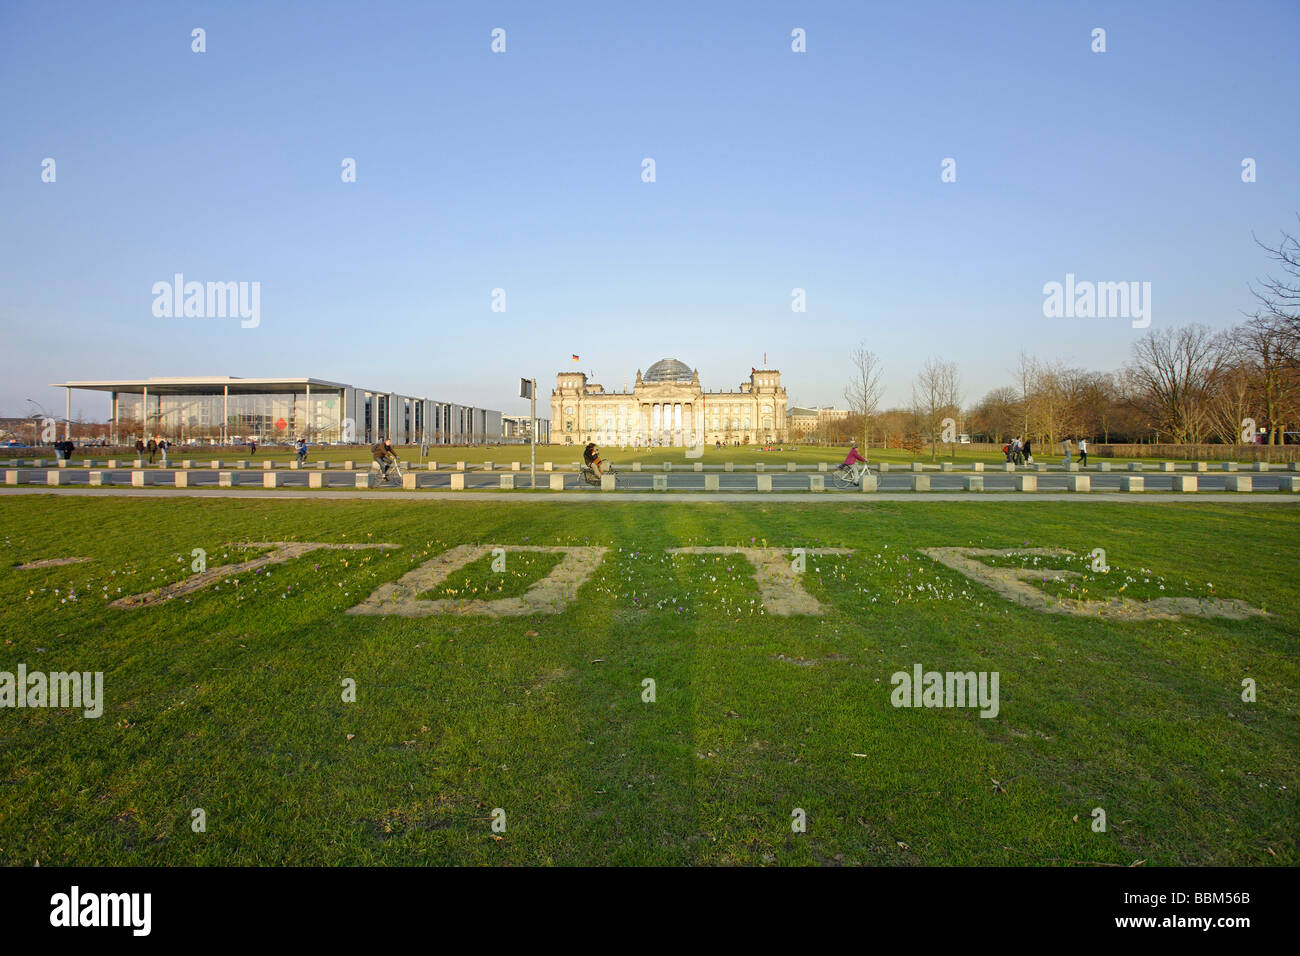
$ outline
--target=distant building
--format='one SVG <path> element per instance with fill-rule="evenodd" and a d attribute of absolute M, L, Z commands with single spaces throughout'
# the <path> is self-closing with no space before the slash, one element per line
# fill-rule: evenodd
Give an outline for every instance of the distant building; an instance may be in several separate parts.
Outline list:
<path fill-rule="evenodd" d="M 632 391 L 609 392 L 579 372 L 560 372 L 552 396 L 551 419 L 557 432 L 551 437 L 555 443 L 683 446 L 698 443 L 756 443 L 785 440 L 788 430 L 786 410 L 788 400 L 777 369 L 756 369 L 733 391 L 705 391 L 700 384 L 698 372 L 676 359 L 666 358 L 652 364 L 643 375 L 639 369 Z"/>
<path fill-rule="evenodd" d="M 177 442 L 291 441 L 301 437 L 311 442 L 371 444 L 386 436 L 398 444 L 478 444 L 502 440 L 502 412 L 352 386 L 315 378 L 153 377 L 148 379 L 64 382 L 53 386 L 67 389 L 69 409 L 72 389 L 108 392 L 111 396 L 110 425 L 114 442 L 158 436 Z"/>
<path fill-rule="evenodd" d="M 815 406 L 791 408 L 788 414 L 791 436 L 797 438 L 801 437 L 810 438 L 823 436 L 825 429 L 848 418 L 850 411 L 831 407 L 820 407 Z"/>
<path fill-rule="evenodd" d="M 502 415 L 502 443 L 519 443 L 526 444 L 529 439 L 529 424 L 530 420 L 529 416 Z M 539 417 L 536 422 L 538 444 L 548 444 L 550 439 L 550 420 Z"/>

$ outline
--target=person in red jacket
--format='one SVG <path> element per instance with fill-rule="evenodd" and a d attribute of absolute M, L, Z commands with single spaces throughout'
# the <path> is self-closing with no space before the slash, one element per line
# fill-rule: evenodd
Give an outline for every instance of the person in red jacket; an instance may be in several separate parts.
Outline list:
<path fill-rule="evenodd" d="M 844 465 L 851 467 L 855 463 L 867 464 L 867 459 L 860 454 L 856 442 L 854 442 L 849 452 L 844 461 Z"/>

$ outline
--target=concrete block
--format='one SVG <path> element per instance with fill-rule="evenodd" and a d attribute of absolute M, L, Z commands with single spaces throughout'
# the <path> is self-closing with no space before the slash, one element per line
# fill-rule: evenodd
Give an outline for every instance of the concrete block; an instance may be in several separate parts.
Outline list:
<path fill-rule="evenodd" d="M 513 472 L 517 472 L 521 471 L 521 462 L 517 461 L 511 461 L 511 469 Z"/>
<path fill-rule="evenodd" d="M 1175 463 L 1171 462 L 1161 462 L 1159 465 L 1159 470 L 1163 473 L 1172 473 L 1176 471 Z"/>
<path fill-rule="evenodd" d="M 923 464 L 919 462 L 912 462 L 910 468 L 913 473 L 919 473 L 923 472 Z"/>
<path fill-rule="evenodd" d="M 964 480 L 965 490 L 970 491 L 984 491 L 984 481 L 983 476 L 977 475 L 965 476 Z"/>
<path fill-rule="evenodd" d="M 557 491 L 562 491 L 564 488 L 564 474 L 551 474 L 549 484 L 550 490 Z"/>
<path fill-rule="evenodd" d="M 1253 492 L 1253 480 L 1250 476 L 1242 475 L 1234 475 L 1225 479 L 1225 490 L 1232 492 Z"/>
<path fill-rule="evenodd" d="M 464 490 L 465 486 L 465 474 L 458 472 L 450 474 L 450 486 L 452 490 Z"/>
<path fill-rule="evenodd" d="M 235 463 L 235 469 L 247 469 L 249 464 L 248 460 L 237 460 Z"/>
<path fill-rule="evenodd" d="M 1192 470 L 1197 473 L 1204 473 L 1208 471 L 1208 463 L 1203 461 L 1199 461 L 1192 464 Z"/>
<path fill-rule="evenodd" d="M 133 468 L 138 469 L 145 467 L 145 461 L 142 459 L 135 459 L 132 466 Z M 41 467 L 41 462 L 42 461 L 38 460 L 34 463 L 36 467 Z"/>
<path fill-rule="evenodd" d="M 698 473 L 703 471 L 703 463 L 698 461 L 693 463 L 693 470 Z"/>
<path fill-rule="evenodd" d="M 1097 472 L 1105 473 L 1109 473 L 1112 469 L 1111 463 L 1103 461 L 1096 464 Z"/>
<path fill-rule="evenodd" d="M 503 490 L 515 490 L 515 474 L 504 474 L 500 476 L 500 488 Z"/>
<path fill-rule="evenodd" d="M 1073 461 L 1065 465 L 1066 472 L 1073 473 L 1080 471 L 1080 466 L 1078 462 Z"/>
<path fill-rule="evenodd" d="M 355 473 L 355 487 L 359 489 L 367 489 L 373 487 L 373 476 L 371 472 L 367 471 L 359 471 Z"/>
<path fill-rule="evenodd" d="M 95 487 L 99 487 L 103 485 L 104 472 L 99 470 L 93 470 L 88 473 L 88 481 L 90 486 Z"/>
<path fill-rule="evenodd" d="M 5 471 L 5 485 L 17 485 L 18 483 L 19 473 L 17 469 L 9 469 Z"/>
<path fill-rule="evenodd" d="M 437 461 L 429 461 L 426 466 L 426 471 L 437 471 Z"/>
<path fill-rule="evenodd" d="M 720 476 L 716 474 L 705 474 L 705 491 L 717 492 L 720 488 Z"/>
<path fill-rule="evenodd" d="M 616 487 L 614 475 L 604 474 L 600 478 L 600 487 L 601 491 L 614 491 Z"/>
<path fill-rule="evenodd" d="M 278 474 L 273 471 L 266 471 L 263 476 L 263 480 L 262 484 L 264 488 L 273 489 L 278 487 Z"/>
<path fill-rule="evenodd" d="M 1300 476 L 1285 476 L 1280 479 L 1280 490 L 1287 492 L 1300 492 Z"/>
<path fill-rule="evenodd" d="M 1032 466 L 1036 473 L 1044 473 L 1048 471 L 1048 467 L 1046 463 L 1036 462 Z"/>
<path fill-rule="evenodd" d="M 764 492 L 770 492 L 772 489 L 772 479 L 771 475 L 763 474 L 756 475 L 757 491 Z"/>
<path fill-rule="evenodd" d="M 173 473 L 173 481 L 174 487 L 181 488 L 185 488 L 189 486 L 189 476 L 187 472 L 183 470 L 178 470 Z"/>
<path fill-rule="evenodd" d="M 797 471 L 797 467 L 796 463 L 792 462 L 788 462 L 786 467 L 787 472 L 792 473 Z"/>
<path fill-rule="evenodd" d="M 1087 493 L 1091 491 L 1090 476 L 1079 474 L 1066 475 L 1066 489 L 1071 492 Z"/>
<path fill-rule="evenodd" d="M 953 463 L 949 462 L 941 462 L 940 465 L 940 470 L 943 472 L 951 472 L 955 469 Z"/>
<path fill-rule="evenodd" d="M 222 462 L 219 460 L 211 460 L 209 468 L 216 470 L 220 470 L 222 466 Z M 113 467 L 116 463 L 110 462 L 110 467 Z"/>
<path fill-rule="evenodd" d="M 320 470 L 324 471 L 329 469 L 330 463 L 325 460 L 321 460 L 316 463 L 316 467 Z"/>
<path fill-rule="evenodd" d="M 402 484 L 403 490 L 410 491 L 417 490 L 417 474 L 413 472 L 409 472 L 402 475 Z"/>
<path fill-rule="evenodd" d="M 47 470 L 46 475 L 46 484 L 50 486 L 59 486 L 61 483 L 62 474 L 60 470 L 56 468 Z"/>
<path fill-rule="evenodd" d="M 299 461 L 295 458 L 289 462 L 289 470 L 300 470 L 300 465 Z"/>
<path fill-rule="evenodd" d="M 1128 465 L 1128 470 L 1132 472 L 1140 472 L 1143 468 L 1143 463 L 1139 462 L 1130 462 Z"/>
<path fill-rule="evenodd" d="M 355 470 L 355 462 L 350 460 L 345 460 L 342 464 L 342 469 L 345 471 L 351 471 Z"/>
<path fill-rule="evenodd" d="M 56 460 L 56 467 L 60 469 L 65 469 L 68 465 L 68 460 L 60 458 Z"/>
<path fill-rule="evenodd" d="M 1142 492 L 1144 489 L 1144 478 L 1140 476 L 1125 476 L 1121 478 L 1121 491 L 1126 492 Z"/>
<path fill-rule="evenodd" d="M 972 465 L 972 471 L 976 473 L 982 473 L 984 470 L 984 462 L 974 462 Z"/>
<path fill-rule="evenodd" d="M 320 489 L 324 487 L 324 483 L 325 475 L 318 471 L 309 472 L 308 479 L 308 488 Z"/>
<path fill-rule="evenodd" d="M 1017 475 L 1014 481 L 1015 490 L 1023 492 L 1035 492 L 1037 489 L 1037 475 Z"/>
<path fill-rule="evenodd" d="M 132 487 L 144 487 L 145 485 L 146 473 L 142 470 L 132 470 L 130 474 Z"/>
<path fill-rule="evenodd" d="M 652 475 L 652 491 L 667 491 L 667 475 Z"/>
<path fill-rule="evenodd" d="M 1252 471 L 1259 473 L 1269 472 L 1269 462 L 1257 461 L 1252 464 Z"/>
<path fill-rule="evenodd" d="M 1234 472 L 1238 470 L 1238 464 L 1235 462 L 1223 462 L 1221 465 L 1221 470 L 1228 472 Z"/>
<path fill-rule="evenodd" d="M 828 470 L 826 462 L 822 461 L 823 462 L 818 462 L 818 471 L 824 474 Z"/>
<path fill-rule="evenodd" d="M 917 492 L 930 490 L 930 477 L 926 475 L 911 475 L 910 480 L 911 490 Z"/>
<path fill-rule="evenodd" d="M 542 463 L 544 472 L 551 472 L 553 469 L 553 462 L 547 461 Z"/>
<path fill-rule="evenodd" d="M 761 462 L 755 463 L 755 469 L 756 473 L 763 473 L 765 470 L 765 464 Z"/>
<path fill-rule="evenodd" d="M 724 472 L 734 472 L 734 463 L 730 462 L 724 462 Z"/>
<path fill-rule="evenodd" d="M 662 467 L 664 472 L 672 472 L 672 462 L 664 461 Z"/>
<path fill-rule="evenodd" d="M 636 472 L 640 472 L 642 469 L 640 461 L 636 461 L 632 463 L 632 471 Z"/>
<path fill-rule="evenodd" d="M 1171 490 L 1175 492 L 1191 493 L 1198 491 L 1198 478 L 1194 475 L 1176 475 L 1171 479 L 1172 483 Z"/>
<path fill-rule="evenodd" d="M 233 472 L 229 471 L 219 471 L 218 476 L 218 487 L 227 488 L 233 487 Z"/>
<path fill-rule="evenodd" d="M 1293 461 L 1288 464 L 1288 470 L 1294 472 L 1300 472 L 1300 461 Z"/>
<path fill-rule="evenodd" d="M 106 468 L 112 470 L 116 470 L 119 466 L 119 460 L 111 459 L 106 462 Z"/>
<path fill-rule="evenodd" d="M 891 468 L 891 464 L 888 462 L 881 462 L 878 467 L 879 472 L 883 474 L 889 472 Z"/>
<path fill-rule="evenodd" d="M 1003 472 L 1010 473 L 1014 473 L 1016 470 L 1016 464 L 1013 462 L 1003 462 L 1001 467 L 1002 467 Z"/>
<path fill-rule="evenodd" d="M 489 472 L 494 471 L 494 462 L 490 461 L 483 462 L 483 470 Z"/>
<path fill-rule="evenodd" d="M 878 489 L 878 479 L 876 475 L 868 473 L 861 475 L 859 486 L 861 492 L 876 492 Z"/>
<path fill-rule="evenodd" d="M 455 470 L 462 472 L 465 470 L 465 461 L 457 461 L 455 464 Z"/>
<path fill-rule="evenodd" d="M 825 477 L 822 475 L 809 475 L 809 490 L 813 492 L 825 492 Z"/>
<path fill-rule="evenodd" d="M 192 468 L 194 464 L 193 460 L 185 459 L 180 462 L 180 467 L 184 470 L 188 470 Z"/>

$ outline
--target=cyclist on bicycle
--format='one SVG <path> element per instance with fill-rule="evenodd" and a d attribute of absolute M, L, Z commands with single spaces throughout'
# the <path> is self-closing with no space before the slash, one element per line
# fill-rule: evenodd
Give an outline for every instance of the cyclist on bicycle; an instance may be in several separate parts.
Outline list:
<path fill-rule="evenodd" d="M 601 470 L 602 460 L 599 455 L 599 450 L 594 442 L 589 442 L 584 449 L 584 462 L 594 473 L 598 478 L 601 477 Z"/>
<path fill-rule="evenodd" d="M 386 438 L 372 447 L 372 453 L 375 460 L 380 464 L 382 480 L 387 480 L 389 470 L 398 460 L 392 446 L 391 439 Z"/>
<path fill-rule="evenodd" d="M 867 459 L 858 452 L 857 442 L 853 442 L 850 450 L 843 463 L 844 467 L 851 467 L 857 463 L 867 464 Z"/>

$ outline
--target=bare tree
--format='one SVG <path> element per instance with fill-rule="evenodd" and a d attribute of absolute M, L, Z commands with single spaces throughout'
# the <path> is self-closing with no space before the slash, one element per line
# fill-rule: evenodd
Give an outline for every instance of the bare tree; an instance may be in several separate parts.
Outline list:
<path fill-rule="evenodd" d="M 957 418 L 961 412 L 960 379 L 957 364 L 932 358 L 927 360 L 912 385 L 912 411 L 916 419 L 918 431 L 930 441 L 932 462 L 937 454 L 937 444 L 942 428 L 943 418 Z"/>
<path fill-rule="evenodd" d="M 1275 327 L 1286 343 L 1290 364 L 1294 367 L 1297 355 L 1300 351 L 1300 240 L 1283 230 L 1277 247 L 1267 245 L 1255 237 L 1256 243 L 1270 255 L 1279 265 L 1283 274 L 1283 278 L 1269 277 L 1259 281 L 1259 286 L 1251 286 L 1251 292 L 1263 307 L 1255 316 L 1275 319 Z"/>
<path fill-rule="evenodd" d="M 844 395 L 850 411 L 860 419 L 863 425 L 862 441 L 865 449 L 870 447 L 870 429 L 877 412 L 883 389 L 882 379 L 883 369 L 879 356 L 867 349 L 864 341 L 850 355 L 852 370 L 849 384 L 845 390 Z"/>
<path fill-rule="evenodd" d="M 1199 443 L 1205 437 L 1209 423 L 1208 398 L 1222 373 L 1227 356 L 1225 337 L 1202 325 L 1191 325 L 1178 328 L 1152 331 L 1133 345 L 1133 358 L 1127 368 L 1137 399 L 1146 411 L 1153 427 L 1166 434 L 1176 443 Z"/>

